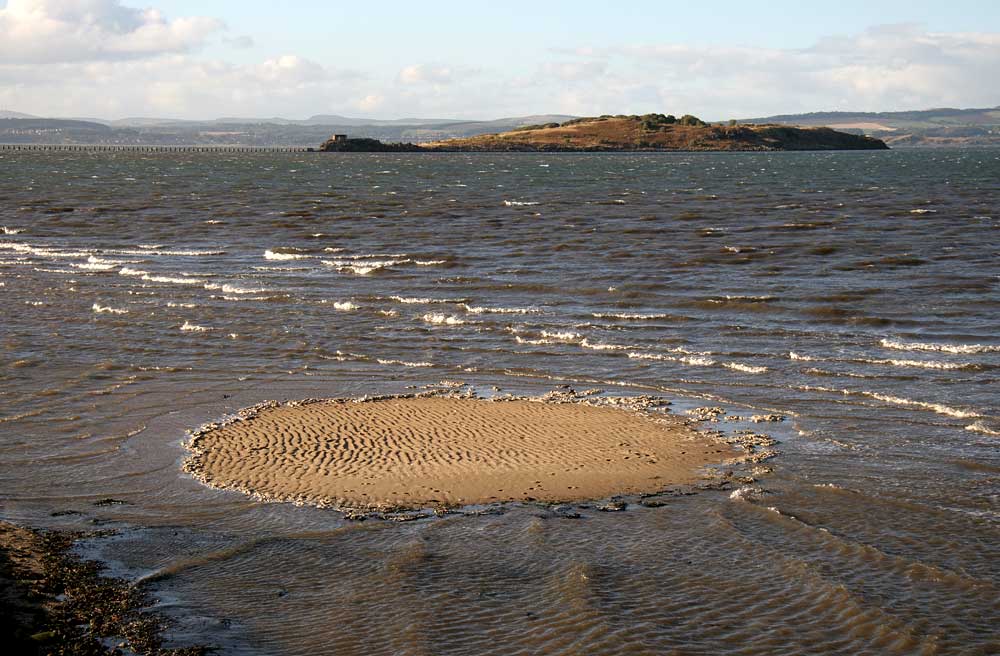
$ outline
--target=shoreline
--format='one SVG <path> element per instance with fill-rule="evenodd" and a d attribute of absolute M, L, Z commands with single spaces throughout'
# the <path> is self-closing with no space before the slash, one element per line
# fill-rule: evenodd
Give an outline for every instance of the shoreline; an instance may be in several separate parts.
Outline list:
<path fill-rule="evenodd" d="M 129 581 L 103 575 L 104 566 L 96 562 L 84 560 L 72 552 L 74 543 L 89 534 L 66 531 L 43 531 L 0 520 L 0 627 L 8 642 L 9 654 L 120 654 L 123 648 L 134 654 L 165 656 L 203 656 L 211 651 L 209 647 L 163 648 L 163 634 L 168 624 L 164 618 L 149 609 L 153 601 L 145 590 Z"/>

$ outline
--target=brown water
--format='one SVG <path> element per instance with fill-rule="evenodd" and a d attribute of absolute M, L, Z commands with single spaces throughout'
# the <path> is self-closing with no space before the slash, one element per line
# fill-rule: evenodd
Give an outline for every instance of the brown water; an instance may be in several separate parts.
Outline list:
<path fill-rule="evenodd" d="M 35 525 L 119 530 L 84 546 L 125 575 L 145 579 L 177 622 L 174 639 L 217 643 L 232 654 L 821 654 L 987 654 L 1000 652 L 1000 514 L 998 282 L 1000 158 L 995 150 L 942 152 L 614 155 L 419 155 L 16 153 L 0 156 L 0 417 L 0 498 L 3 518 Z M 509 504 L 501 514 L 447 516 L 408 523 L 345 521 L 337 512 L 260 502 L 204 487 L 181 472 L 183 431 L 262 400 L 403 392 L 444 379 L 469 383 L 482 392 L 543 393 L 558 384 L 672 398 L 675 412 L 716 404 L 739 416 L 777 411 L 790 417 L 779 425 L 721 421 L 712 428 L 766 430 L 780 441 L 773 471 L 750 490 L 708 491 L 618 513 Z"/>

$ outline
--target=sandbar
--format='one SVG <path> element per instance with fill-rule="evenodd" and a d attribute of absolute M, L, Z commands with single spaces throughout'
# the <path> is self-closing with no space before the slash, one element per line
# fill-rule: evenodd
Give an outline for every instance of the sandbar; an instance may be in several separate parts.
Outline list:
<path fill-rule="evenodd" d="M 494 400 L 432 396 L 365 400 L 335 399 L 263 406 L 227 422 L 209 425 L 196 432 L 186 446 L 191 452 L 184 469 L 212 487 L 238 490 L 262 499 L 340 508 L 397 510 L 499 503 L 513 501 L 561 502 L 658 492 L 672 486 L 695 483 L 705 477 L 705 467 L 735 460 L 741 452 L 694 429 L 689 421 L 661 412 L 647 412 L 594 402 L 549 402 L 543 399 Z"/>

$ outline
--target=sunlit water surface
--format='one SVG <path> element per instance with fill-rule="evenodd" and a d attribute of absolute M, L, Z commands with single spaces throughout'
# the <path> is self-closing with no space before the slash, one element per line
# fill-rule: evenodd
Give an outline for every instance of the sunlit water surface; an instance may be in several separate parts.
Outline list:
<path fill-rule="evenodd" d="M 118 529 L 115 536 L 87 543 L 87 553 L 107 560 L 118 574 L 148 578 L 179 644 L 208 641 L 229 654 L 985 654 L 1000 652 L 1000 455 L 1000 321 L 1000 151 L 936 151 L 852 153 L 575 155 L 443 155 L 8 153 L 0 156 L 0 514 L 10 520 L 49 527 Z M 673 498 L 666 506 L 606 514 L 586 507 L 575 520 L 531 504 L 480 517 L 451 516 L 408 523 L 345 521 L 337 512 L 260 502 L 203 487 L 180 471 L 185 430 L 262 400 L 398 392 L 444 380 L 535 395 L 563 384 L 621 394 L 657 393 L 675 400 L 675 411 L 720 404 L 736 415 L 779 411 L 789 420 L 763 428 L 782 442 L 762 495 L 733 498 L 729 489 Z"/>

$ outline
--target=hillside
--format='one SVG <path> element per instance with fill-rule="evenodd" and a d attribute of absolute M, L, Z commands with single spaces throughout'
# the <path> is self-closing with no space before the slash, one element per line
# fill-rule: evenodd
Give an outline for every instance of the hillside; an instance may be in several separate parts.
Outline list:
<path fill-rule="evenodd" d="M 335 133 L 349 133 L 353 136 L 395 142 L 423 142 L 472 136 L 514 129 L 522 125 L 569 120 L 571 116 L 551 115 L 515 117 L 479 121 L 409 118 L 390 120 L 361 119 L 330 115 L 317 115 L 304 120 L 292 120 L 280 118 L 225 118 L 206 120 L 182 120 L 155 118 L 129 118 L 110 121 L 99 119 L 58 119 L 31 117 L 14 112 L 0 113 L 0 143 L 67 143 L 78 144 L 304 146 L 316 144 Z M 32 124 L 19 124 L 17 120 L 32 120 Z"/>
<path fill-rule="evenodd" d="M 914 111 L 884 112 L 817 112 L 802 114 L 791 114 L 741 120 L 740 123 L 761 124 L 778 124 L 800 126 L 820 126 L 878 137 L 893 147 L 1000 145 L 1000 107 L 994 108 L 968 109 L 943 108 Z"/>
<path fill-rule="evenodd" d="M 686 116 L 679 119 L 659 114 L 640 116 L 609 116 L 575 119 L 560 124 L 552 123 L 528 127 L 501 133 L 440 141 L 423 144 L 428 149 L 448 151 L 739 151 L 885 149 L 887 145 L 879 140 L 823 128 L 800 128 L 771 125 L 744 125 L 726 126 L 706 124 L 694 117 Z"/>

